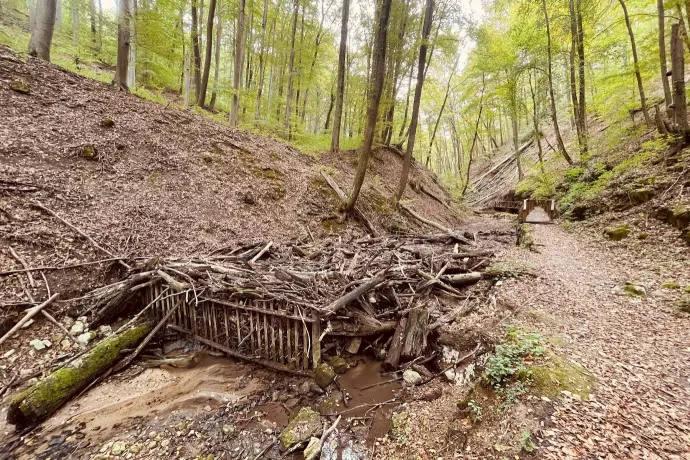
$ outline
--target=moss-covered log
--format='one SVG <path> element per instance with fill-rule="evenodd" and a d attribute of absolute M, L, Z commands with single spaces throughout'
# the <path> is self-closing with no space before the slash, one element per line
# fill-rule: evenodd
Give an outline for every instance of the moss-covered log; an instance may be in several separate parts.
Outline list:
<path fill-rule="evenodd" d="M 15 396 L 9 405 L 7 417 L 8 422 L 21 427 L 31 426 L 40 423 L 51 415 L 73 397 L 85 389 L 88 385 L 105 372 L 119 360 L 123 350 L 135 348 L 139 342 L 145 338 L 152 328 L 152 324 L 147 322 L 127 326 L 122 330 L 102 341 L 86 353 L 57 370 L 42 380 Z"/>

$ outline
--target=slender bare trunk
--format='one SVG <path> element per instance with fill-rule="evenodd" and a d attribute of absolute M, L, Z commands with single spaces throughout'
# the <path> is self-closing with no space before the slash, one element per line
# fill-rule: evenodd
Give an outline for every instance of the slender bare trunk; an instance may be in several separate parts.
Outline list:
<path fill-rule="evenodd" d="M 244 47 L 244 32 L 245 12 L 246 0 L 239 0 L 239 7 L 236 30 L 233 82 L 233 93 L 229 118 L 229 123 L 232 127 L 236 127 L 238 123 L 240 94 L 243 69 Z"/>
<path fill-rule="evenodd" d="M 292 102 L 294 90 L 295 57 L 296 53 L 295 45 L 297 32 L 297 25 L 299 13 L 299 0 L 294 0 L 293 7 L 293 15 L 291 41 L 288 74 L 288 83 L 286 104 L 285 119 L 284 123 L 288 141 L 291 139 L 292 113 Z"/>
<path fill-rule="evenodd" d="M 193 69 L 194 84 L 197 95 L 201 84 L 201 66 L 200 45 L 199 28 L 198 11 L 197 0 L 192 0 L 191 11 L 191 37 L 193 53 Z M 123 2 L 127 0 L 119 0 Z"/>
<path fill-rule="evenodd" d="M 265 71 L 266 61 L 265 57 L 266 47 L 266 32 L 268 17 L 268 12 L 269 0 L 264 0 L 264 4 L 261 28 L 262 32 L 261 41 L 261 48 L 259 56 L 259 77 L 255 113 L 255 117 L 258 121 L 261 117 L 261 101 L 265 77 Z"/>
<path fill-rule="evenodd" d="M 343 0 L 342 16 L 341 23 L 341 31 L 339 55 L 338 67 L 337 86 L 335 102 L 335 111 L 333 121 L 333 127 L 331 143 L 331 150 L 335 152 L 339 150 L 340 146 L 340 142 L 341 122 L 342 118 L 345 88 L 346 56 L 347 50 L 347 42 L 349 15 L 350 0 Z"/>
<path fill-rule="evenodd" d="M 203 73 L 201 80 L 201 84 L 198 91 L 197 98 L 197 103 L 200 107 L 204 107 L 210 72 L 211 63 L 213 52 L 213 30 L 216 4 L 216 0 L 210 0 L 209 5 L 209 9 L 207 17 L 206 44 Z"/>
<path fill-rule="evenodd" d="M 672 39 L 671 44 L 672 66 L 673 96 L 673 102 L 676 124 L 686 143 L 690 135 L 690 129 L 688 124 L 685 77 L 685 72 L 684 51 L 680 24 L 672 24 Z"/>
<path fill-rule="evenodd" d="M 408 141 L 406 148 L 403 166 L 395 198 L 396 204 L 401 199 L 406 187 L 412 162 L 413 152 L 417 130 L 419 115 L 419 111 L 425 73 L 425 67 L 427 59 L 428 40 L 431 32 L 432 20 L 434 5 L 434 0 L 426 0 L 425 13 L 422 31 L 422 40 L 419 53 L 417 80 L 413 104 Z"/>
<path fill-rule="evenodd" d="M 557 144 L 560 152 L 568 163 L 572 164 L 573 162 L 566 149 L 561 135 L 558 123 L 556 104 L 553 85 L 552 70 L 552 50 L 549 18 L 546 4 L 546 0 L 542 0 L 542 4 L 545 20 L 547 39 L 547 77 L 548 81 L 552 121 L 557 141 Z"/>
<path fill-rule="evenodd" d="M 372 67 L 367 112 L 367 122 L 365 127 L 364 140 L 360 152 L 351 196 L 346 207 L 346 211 L 353 211 L 364 181 L 375 133 L 381 96 L 384 81 L 386 50 L 387 52 L 387 32 L 389 23 L 392 0 L 383 0 L 378 15 L 378 19 L 372 52 Z"/>
<path fill-rule="evenodd" d="M 128 0 L 120 0 L 118 6 L 118 35 L 117 64 L 115 78 L 115 85 L 119 88 L 128 91 L 127 80 L 130 52 L 130 12 Z"/>
<path fill-rule="evenodd" d="M 658 16 L 658 29 L 659 27 L 658 36 L 659 47 L 660 65 L 661 77 L 664 93 L 666 107 L 670 106 L 672 102 L 672 99 L 670 87 L 668 80 L 668 75 L 665 38 L 665 25 L 664 2 L 663 0 L 657 0 Z"/>
<path fill-rule="evenodd" d="M 618 0 L 623 10 L 626 24 L 630 39 L 633 57 L 635 74 L 637 82 L 641 105 L 641 109 L 648 127 L 652 127 L 653 125 L 647 106 L 643 83 L 640 70 L 634 34 L 629 17 L 628 11 L 624 1 L 622 0 Z"/>
<path fill-rule="evenodd" d="M 30 39 L 28 51 L 30 55 L 46 61 L 50 61 L 50 53 L 56 13 L 56 0 L 38 0 L 34 12 L 33 26 Z"/>
<path fill-rule="evenodd" d="M 214 81 L 210 103 L 210 110 L 214 112 L 217 99 L 218 86 L 219 82 L 220 68 L 221 46 L 222 32 L 222 23 L 220 11 L 219 10 L 216 16 L 216 30 L 215 53 L 215 58 Z"/>

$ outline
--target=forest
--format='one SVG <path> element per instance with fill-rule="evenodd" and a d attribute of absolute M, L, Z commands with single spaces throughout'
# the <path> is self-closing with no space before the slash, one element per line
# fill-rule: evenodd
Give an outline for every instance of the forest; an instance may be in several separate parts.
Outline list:
<path fill-rule="evenodd" d="M 575 458 L 678 460 L 690 458 L 690 127 L 688 122 L 686 57 L 690 50 L 690 0 L 15 0 L 0 2 L 0 458 L 309 460 Z"/>
<path fill-rule="evenodd" d="M 663 76 L 670 70 L 675 33 L 690 47 L 685 27 L 689 5 L 680 1 L 652 2 L 637 0 L 607 1 L 577 0 L 562 2 L 528 0 L 457 3 L 450 0 L 378 2 L 374 5 L 363 2 L 266 0 L 181 2 L 172 0 L 119 3 L 71 0 L 29 1 L 3 0 L 4 24 L 0 39 L 19 49 L 30 48 L 32 54 L 50 58 L 64 66 L 150 98 L 200 110 L 233 126 L 280 138 L 311 151 L 377 145 L 396 145 L 448 180 L 461 194 L 467 190 L 472 162 L 491 155 L 503 145 L 510 145 L 515 153 L 530 135 L 539 145 L 541 162 L 577 161 L 587 156 L 589 127 L 604 119 L 608 125 L 622 124 L 634 112 L 642 112 L 646 125 L 657 125 L 657 110 L 667 123 L 676 123 L 667 108 L 673 104 L 671 79 Z M 519 181 L 529 174 L 532 182 L 548 182 L 549 165 L 537 168 L 532 160 L 517 161 Z M 43 27 L 44 21 L 54 17 L 54 27 Z"/>

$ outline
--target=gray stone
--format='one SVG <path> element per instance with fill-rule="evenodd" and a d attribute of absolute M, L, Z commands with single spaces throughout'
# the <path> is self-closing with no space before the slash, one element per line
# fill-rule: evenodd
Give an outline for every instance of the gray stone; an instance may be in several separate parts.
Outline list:
<path fill-rule="evenodd" d="M 84 332 L 85 328 L 85 324 L 81 321 L 77 321 L 71 326 L 70 330 L 70 334 L 72 335 L 76 335 L 81 334 Z"/>
<path fill-rule="evenodd" d="M 94 337 L 94 333 L 90 332 L 86 332 L 81 334 L 77 337 L 77 341 L 83 345 L 87 345 Z"/>
<path fill-rule="evenodd" d="M 35 350 L 40 351 L 50 347 L 52 345 L 50 341 L 46 340 L 35 339 L 29 342 L 29 343 Z"/>
<path fill-rule="evenodd" d="M 326 389 L 335 379 L 335 372 L 333 368 L 329 365 L 325 363 L 321 363 L 315 370 L 313 376 L 314 380 L 322 389 Z"/>
<path fill-rule="evenodd" d="M 346 360 L 340 356 L 334 356 L 331 360 L 331 365 L 336 373 L 339 374 L 344 374 L 349 368 L 350 367 Z"/>
<path fill-rule="evenodd" d="M 120 441 L 115 441 L 112 446 L 111 451 L 112 455 L 121 455 L 126 449 L 126 445 L 124 442 Z"/>
<path fill-rule="evenodd" d="M 279 437 L 281 444 L 284 449 L 288 449 L 299 443 L 308 441 L 313 436 L 320 438 L 323 428 L 320 415 L 311 408 L 303 407 L 299 412 L 289 423 L 285 429 L 281 433 Z"/>
<path fill-rule="evenodd" d="M 421 382 L 422 380 L 422 376 L 417 372 L 411 369 L 408 369 L 404 371 L 403 376 L 403 381 L 409 385 L 415 385 Z"/>

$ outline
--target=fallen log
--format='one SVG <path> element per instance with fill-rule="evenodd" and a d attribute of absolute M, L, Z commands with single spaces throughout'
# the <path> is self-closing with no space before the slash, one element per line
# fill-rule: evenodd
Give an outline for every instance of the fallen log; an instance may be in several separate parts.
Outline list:
<path fill-rule="evenodd" d="M 114 365 L 120 358 L 122 351 L 134 348 L 150 331 L 153 325 L 149 322 L 124 325 L 122 330 L 102 341 L 90 350 L 17 395 L 12 400 L 9 405 L 6 420 L 20 428 L 36 425 L 46 419 L 73 397 L 78 394 L 92 382 Z"/>
<path fill-rule="evenodd" d="M 442 279 L 446 282 L 452 285 L 466 285 L 476 283 L 482 279 L 482 273 L 478 272 L 472 272 L 468 273 L 464 273 L 443 276 Z"/>
<path fill-rule="evenodd" d="M 409 311 L 403 342 L 403 345 L 401 353 L 401 357 L 406 360 L 417 358 L 423 354 L 427 346 L 428 321 L 429 317 L 428 311 L 420 308 L 414 308 Z"/>
<path fill-rule="evenodd" d="M 408 206 L 401 204 L 400 205 L 401 208 L 406 211 L 413 217 L 421 222 L 437 229 L 445 233 L 449 236 L 456 240 L 460 243 L 467 245 L 473 245 L 476 244 L 463 236 L 458 234 L 452 230 L 444 226 L 439 223 L 429 219 L 423 217 Z"/>

